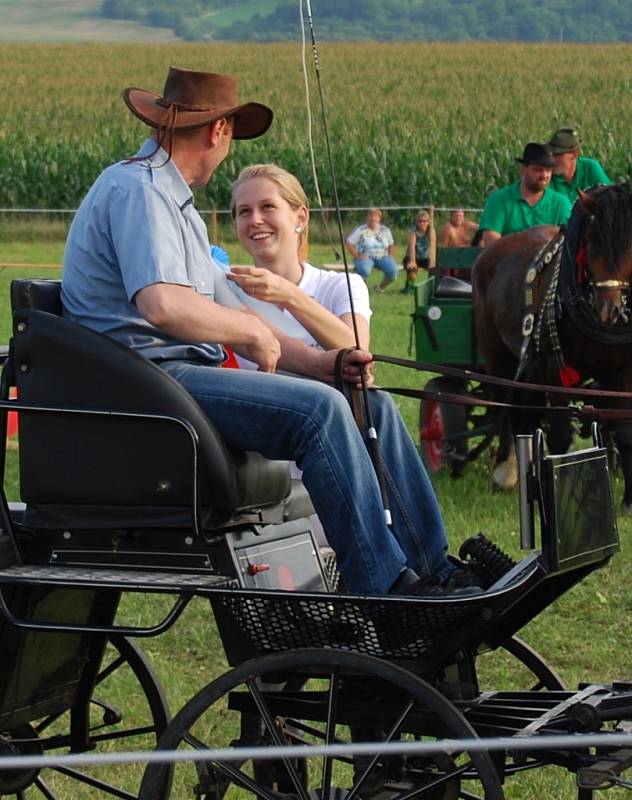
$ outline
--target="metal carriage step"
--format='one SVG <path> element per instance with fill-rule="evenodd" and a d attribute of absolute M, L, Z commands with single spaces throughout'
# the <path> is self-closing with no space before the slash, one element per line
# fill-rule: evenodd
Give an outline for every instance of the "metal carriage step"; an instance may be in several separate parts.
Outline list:
<path fill-rule="evenodd" d="M 109 569 L 85 567 L 76 567 L 41 565 L 15 565 L 0 570 L 0 585 L 11 585 L 32 586 L 37 585 L 60 586 L 71 588 L 97 588 L 170 593 L 183 593 L 215 588 L 226 588 L 232 584 L 232 579 L 212 573 L 177 572 L 113 568 Z"/>

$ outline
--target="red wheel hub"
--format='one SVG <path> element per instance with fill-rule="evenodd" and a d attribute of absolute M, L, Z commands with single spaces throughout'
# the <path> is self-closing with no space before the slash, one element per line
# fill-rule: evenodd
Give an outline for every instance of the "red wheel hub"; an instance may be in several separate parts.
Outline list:
<path fill-rule="evenodd" d="M 430 472 L 438 472 L 445 464 L 444 450 L 445 430 L 445 424 L 441 407 L 439 401 L 431 400 L 424 404 L 423 426 L 420 432 L 420 442 L 424 452 L 425 461 Z"/>

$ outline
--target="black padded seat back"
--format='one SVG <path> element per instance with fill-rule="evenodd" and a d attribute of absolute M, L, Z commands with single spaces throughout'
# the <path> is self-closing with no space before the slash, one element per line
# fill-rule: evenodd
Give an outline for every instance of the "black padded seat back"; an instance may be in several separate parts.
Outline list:
<path fill-rule="evenodd" d="M 42 311 L 61 316 L 63 312 L 61 297 L 61 281 L 57 279 L 25 279 L 12 281 L 10 289 L 11 299 L 11 307 L 13 311 L 20 309 L 30 309 Z"/>
<path fill-rule="evenodd" d="M 286 462 L 268 462 L 257 453 L 234 453 L 225 444 L 216 429 L 185 389 L 156 365 L 115 340 L 53 314 L 29 308 L 35 297 L 54 308 L 55 289 L 59 297 L 59 282 L 21 281 L 12 284 L 12 300 L 18 309 L 14 311 L 13 370 L 20 400 L 29 404 L 66 408 L 161 415 L 188 421 L 199 444 L 199 482 L 201 502 L 225 519 L 241 507 L 277 503 L 287 497 L 292 487 Z M 144 517 L 147 524 L 182 524 L 182 511 L 190 519 L 193 497 L 194 464 L 190 430 L 173 422 L 109 416 L 33 413 L 20 415 L 20 474 L 22 498 L 32 510 L 45 508 L 52 525 L 60 524 L 71 507 L 89 528 L 101 513 L 104 521 L 96 527 L 135 524 Z"/>

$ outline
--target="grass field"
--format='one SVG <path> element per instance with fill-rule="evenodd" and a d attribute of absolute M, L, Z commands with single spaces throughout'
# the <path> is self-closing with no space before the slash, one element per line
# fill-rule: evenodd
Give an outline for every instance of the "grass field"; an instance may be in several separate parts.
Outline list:
<path fill-rule="evenodd" d="M 629 543 L 632 532 L 631 518 L 621 518 L 619 522 L 623 551 L 605 568 L 591 576 L 543 612 L 523 629 L 521 635 L 552 664 L 571 688 L 586 680 L 605 682 L 615 678 L 629 678 L 631 673 L 627 629 L 632 603 L 627 578 L 632 567 Z M 443 510 L 452 550 L 456 551 L 460 542 L 480 529 L 513 555 L 519 555 L 517 500 L 515 494 L 496 494 L 491 491 L 490 474 L 491 456 L 487 454 L 469 467 L 462 478 L 455 480 L 445 473 L 436 476 L 434 481 Z M 150 655 L 164 684 L 173 708 L 177 708 L 196 690 L 227 668 L 207 603 L 196 599 L 173 630 L 161 637 L 142 641 L 143 647 Z M 381 296 L 372 294 L 374 313 L 372 329 L 374 351 L 407 356 L 412 299 L 401 295 L 396 286 Z M 576 797 L 573 778 L 560 770 L 548 768 L 513 779 L 507 786 L 507 797 L 514 800 L 564 800 Z M 526 676 L 516 676 L 513 663 L 497 654 L 489 654 L 482 659 L 481 676 L 485 688 L 520 688 L 526 685 Z M 0 243 L 0 261 L 25 259 L 29 263 L 54 263 L 61 258 L 61 245 L 58 241 L 43 245 L 15 242 L 11 244 Z M 126 602 L 120 618 L 135 622 L 155 620 L 162 605 L 141 601 Z M 420 375 L 380 364 L 377 380 L 384 385 L 419 385 Z M 0 273 L 0 298 L 7 298 L 10 278 L 30 273 L 50 277 L 53 273 L 35 268 L 27 271 L 5 270 Z M 416 436 L 418 405 L 414 400 L 400 398 L 399 403 L 412 433 Z M 8 332 L 8 311 L 6 301 L 0 304 L 3 342 Z M 622 493 L 622 478 L 616 475 L 615 492 L 619 503 Z M 97 797 L 86 790 L 85 794 L 62 796 L 63 800 Z M 327 252 L 315 247 L 312 256 L 315 261 Z M 16 452 L 11 454 L 11 475 L 15 474 Z M 615 789 L 609 796 L 613 798 L 624 797 L 623 790 Z M 232 257 L 239 257 L 239 252 L 228 245 Z M 15 498 L 16 484 L 12 480 L 10 491 Z M 376 283 L 378 275 L 370 277 L 371 286 Z M 114 699 L 124 704 L 125 697 Z"/>

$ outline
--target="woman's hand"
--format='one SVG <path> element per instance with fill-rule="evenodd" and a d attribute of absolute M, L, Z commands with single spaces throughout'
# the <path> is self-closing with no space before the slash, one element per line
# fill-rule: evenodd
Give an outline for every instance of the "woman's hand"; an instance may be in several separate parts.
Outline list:
<path fill-rule="evenodd" d="M 259 267 L 245 267 L 233 266 L 226 277 L 240 286 L 245 293 L 259 300 L 273 303 L 283 308 L 290 303 L 293 295 L 298 288 L 289 281 L 265 268 Z"/>

